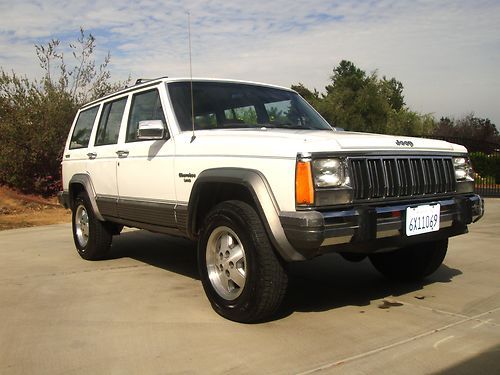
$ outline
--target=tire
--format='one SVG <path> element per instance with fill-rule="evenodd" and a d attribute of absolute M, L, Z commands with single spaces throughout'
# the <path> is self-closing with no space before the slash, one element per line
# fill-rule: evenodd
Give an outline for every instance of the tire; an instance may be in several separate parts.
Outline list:
<path fill-rule="evenodd" d="M 74 201 L 72 212 L 72 226 L 74 243 L 79 254 L 83 259 L 90 260 L 99 260 L 104 258 L 108 252 L 110 248 L 112 240 L 112 234 L 105 222 L 98 220 L 95 216 L 88 196 L 84 193 L 80 193 Z"/>
<path fill-rule="evenodd" d="M 286 291 L 288 278 L 282 263 L 277 257 L 266 233 L 262 223 L 254 209 L 246 203 L 239 201 L 226 201 L 216 206 L 205 219 L 198 247 L 198 262 L 201 279 L 205 292 L 215 311 L 220 315 L 230 320 L 245 323 L 251 323 L 267 320 L 276 312 L 282 301 Z"/>
<path fill-rule="evenodd" d="M 447 253 L 448 239 L 445 239 L 413 245 L 391 252 L 371 254 L 369 258 L 371 262 L 374 266 L 381 274 L 390 279 L 404 281 L 417 281 L 422 279 L 436 271 L 442 263 Z"/>

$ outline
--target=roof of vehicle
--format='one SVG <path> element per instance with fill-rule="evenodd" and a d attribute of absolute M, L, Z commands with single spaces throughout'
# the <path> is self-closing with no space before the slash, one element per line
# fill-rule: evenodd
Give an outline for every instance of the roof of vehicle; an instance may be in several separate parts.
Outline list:
<path fill-rule="evenodd" d="M 260 82 L 230 79 L 211 78 L 193 77 L 192 79 L 188 77 L 165 77 L 167 76 L 153 79 L 138 79 L 136 84 L 126 87 L 120 90 L 85 104 L 81 108 L 86 108 L 116 96 L 130 92 L 139 89 L 157 85 L 161 83 L 184 82 L 188 82 L 192 80 L 194 82 L 210 82 L 235 83 L 262 86 L 296 92 L 289 88 L 281 86 Z"/>

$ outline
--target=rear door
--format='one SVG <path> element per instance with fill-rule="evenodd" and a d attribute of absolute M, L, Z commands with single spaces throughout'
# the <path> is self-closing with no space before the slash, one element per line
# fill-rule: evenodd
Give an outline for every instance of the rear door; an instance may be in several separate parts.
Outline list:
<path fill-rule="evenodd" d="M 118 192 L 116 171 L 118 159 L 118 144 L 119 136 L 127 103 L 128 96 L 124 96 L 105 102 L 104 102 L 101 110 L 93 144 L 88 153 L 89 160 L 87 166 L 93 184 L 96 192 L 96 198 L 101 214 L 107 216 L 118 217 L 117 204 L 119 196 Z"/>
<path fill-rule="evenodd" d="M 96 105 L 87 109 L 81 110 L 78 114 L 74 125 L 72 131 L 67 143 L 63 158 L 63 175 L 64 190 L 69 190 L 69 179 L 75 174 L 87 172 L 87 163 L 89 159 L 89 147 L 92 131 L 100 106 Z"/>

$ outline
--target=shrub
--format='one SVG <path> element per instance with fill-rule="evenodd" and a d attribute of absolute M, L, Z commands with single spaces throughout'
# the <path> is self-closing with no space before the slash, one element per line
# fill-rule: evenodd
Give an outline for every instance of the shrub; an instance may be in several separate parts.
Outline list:
<path fill-rule="evenodd" d="M 496 184 L 500 184 L 500 153 L 487 154 L 479 152 L 472 152 L 470 156 L 474 169 L 481 177 L 493 177 Z"/>
<path fill-rule="evenodd" d="M 60 166 L 65 140 L 78 107 L 84 103 L 95 98 L 117 90 L 130 82 L 109 83 L 110 74 L 107 68 L 109 61 L 109 54 L 99 66 L 92 58 L 96 40 L 91 34 L 87 35 L 81 29 L 78 41 L 69 45 L 76 63 L 73 69 L 68 70 L 63 53 L 59 51 L 59 40 L 53 40 L 45 46 L 36 46 L 36 52 L 40 65 L 45 71 L 44 77 L 39 81 L 17 76 L 14 72 L 9 74 L 0 69 L 0 183 L 28 193 L 35 193 L 52 196 L 60 187 Z"/>

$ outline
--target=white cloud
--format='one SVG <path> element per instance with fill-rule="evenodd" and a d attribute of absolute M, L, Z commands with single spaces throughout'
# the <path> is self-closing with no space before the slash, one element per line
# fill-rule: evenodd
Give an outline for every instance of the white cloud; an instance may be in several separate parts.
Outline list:
<path fill-rule="evenodd" d="M 66 40 L 76 35 L 81 25 L 96 36 L 101 57 L 109 49 L 112 55 L 112 72 L 115 79 L 143 77 L 185 75 L 189 72 L 187 40 L 187 8 L 192 12 L 193 70 L 197 76 L 224 77 L 263 81 L 287 86 L 298 82 L 323 90 L 333 67 L 342 59 L 349 59 L 368 72 L 378 68 L 380 75 L 394 76 L 403 82 L 408 105 L 419 111 L 458 116 L 473 110 L 480 116 L 489 117 L 500 126 L 500 107 L 497 103 L 500 91 L 500 4 L 496 1 L 347 1 L 323 1 L 293 2 L 286 0 L 262 1 L 183 0 L 165 2 L 159 0 L 137 1 L 125 0 L 118 2 L 98 0 L 92 3 L 45 0 L 36 2 L 18 1 L 12 4 L 0 3 L 0 66 L 33 76 L 40 74 L 33 47 L 33 43 L 43 43 L 54 37 Z"/>

